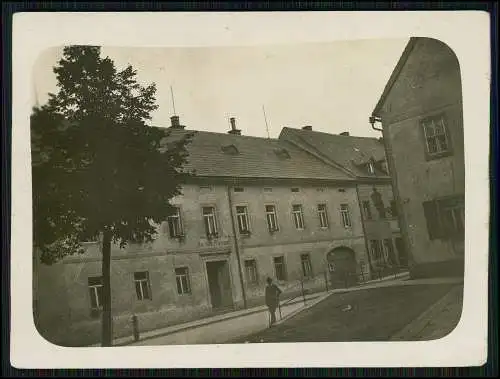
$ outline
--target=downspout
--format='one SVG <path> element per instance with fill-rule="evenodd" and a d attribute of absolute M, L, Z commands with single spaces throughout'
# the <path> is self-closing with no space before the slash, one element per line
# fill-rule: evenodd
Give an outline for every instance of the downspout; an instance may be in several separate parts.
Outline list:
<path fill-rule="evenodd" d="M 366 232 L 365 220 L 362 206 L 359 194 L 359 188 L 357 183 L 356 185 L 356 191 L 358 203 L 360 210 L 362 225 L 363 232 L 365 241 L 365 248 L 367 253 L 369 269 L 370 269 L 370 278 L 372 277 L 373 273 L 373 269 L 371 259 L 369 246 L 367 233 Z"/>
<path fill-rule="evenodd" d="M 235 249 L 237 260 L 238 269 L 243 300 L 245 310 L 247 307 L 247 302 L 244 282 L 243 279 L 243 274 L 241 265 L 241 261 L 239 247 L 239 243 L 236 231 L 235 221 L 233 211 L 233 206 L 230 188 L 231 188 L 228 184 L 227 189 L 228 201 L 230 213 L 231 223 Z"/>
<path fill-rule="evenodd" d="M 398 187 L 398 182 L 394 159 L 392 153 L 392 147 L 390 144 L 390 140 L 383 128 L 379 128 L 375 127 L 375 123 L 378 122 L 382 123 L 382 119 L 373 115 L 369 117 L 369 119 L 372 129 L 382 132 L 383 136 L 384 146 L 389 172 L 391 179 L 393 195 L 398 206 L 398 221 L 400 226 L 403 243 L 408 259 L 408 266 L 411 266 L 411 263 L 415 263 L 409 239 L 409 230 L 403 210 L 403 204 Z"/>

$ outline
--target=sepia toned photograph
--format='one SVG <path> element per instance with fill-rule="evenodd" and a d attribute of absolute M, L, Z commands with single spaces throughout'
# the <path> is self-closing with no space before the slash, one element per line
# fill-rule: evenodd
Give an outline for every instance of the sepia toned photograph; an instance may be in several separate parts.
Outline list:
<path fill-rule="evenodd" d="M 68 44 L 45 49 L 38 57 L 32 73 L 32 110 L 30 121 L 33 225 L 33 318 L 38 333 L 50 343 L 65 347 L 94 347 L 323 342 L 426 341 L 447 337 L 461 320 L 464 290 L 465 192 L 464 132 L 461 68 L 455 52 L 441 40 L 416 35 L 408 38 L 362 39 L 253 46 L 177 47 L 150 47 Z"/>

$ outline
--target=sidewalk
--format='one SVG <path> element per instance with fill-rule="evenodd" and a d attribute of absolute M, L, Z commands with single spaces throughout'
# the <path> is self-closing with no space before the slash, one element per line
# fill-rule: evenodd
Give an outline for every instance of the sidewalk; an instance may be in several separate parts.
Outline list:
<path fill-rule="evenodd" d="M 453 331 L 460 319 L 462 311 L 463 297 L 463 286 L 457 286 L 452 289 L 443 297 L 429 308 L 423 313 L 395 335 L 391 337 L 390 341 L 417 341 L 438 339 L 444 337 Z"/>

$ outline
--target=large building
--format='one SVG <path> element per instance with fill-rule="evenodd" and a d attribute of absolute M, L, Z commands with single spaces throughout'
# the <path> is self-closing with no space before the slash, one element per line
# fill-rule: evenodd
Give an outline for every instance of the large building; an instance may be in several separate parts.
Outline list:
<path fill-rule="evenodd" d="M 398 206 L 403 237 L 411 260 L 411 272 L 414 277 L 426 275 L 463 275 L 464 237 L 465 164 L 464 159 L 464 141 L 462 111 L 462 94 L 459 62 L 451 49 L 440 41 L 428 38 L 411 38 L 392 74 L 370 118 L 373 127 L 381 121 L 390 173 L 393 180 L 393 187 Z"/>
<path fill-rule="evenodd" d="M 313 292 L 370 278 L 385 261 L 398 261 L 390 247 L 382 242 L 395 236 L 392 220 L 384 218 L 379 233 L 374 225 L 370 231 L 370 221 L 375 225 L 377 217 L 371 207 L 365 219 L 373 218 L 364 223 L 361 214 L 360 199 L 381 201 L 372 192 L 375 185 L 387 205 L 392 197 L 387 188 L 387 174 L 383 165 L 384 147 L 378 140 L 358 139 L 346 151 L 345 160 L 353 146 L 376 161 L 357 161 L 347 168 L 343 166 L 346 162 L 334 162 L 332 157 L 324 158 L 286 137 L 285 133 L 277 140 L 240 135 L 233 118 L 229 133 L 217 133 L 186 130 L 176 115 L 172 119 L 170 141 L 188 133 L 194 133 L 188 148 L 189 156 L 186 168 L 196 174 L 182 187 L 182 194 L 171 201 L 178 211 L 158 226 L 158 237 L 149 245 L 129 245 L 123 249 L 113 245 L 111 272 L 113 326 L 115 337 L 132 334 L 131 315 L 138 315 L 140 329 L 145 330 L 194 319 L 220 311 L 262 304 L 266 277 L 274 278 L 287 296 L 300 292 L 302 286 Z M 35 257 L 35 289 L 36 323 L 41 334 L 55 343 L 65 345 L 80 345 L 99 341 L 102 295 L 100 244 L 96 241 L 86 243 L 86 255 L 71 256 L 52 266 L 40 265 Z M 378 241 L 370 256 L 365 232 L 370 240 Z M 354 139 L 342 135 L 340 145 Z M 362 166 L 369 165 L 365 176 Z M 353 175 L 355 165 L 360 171 Z"/>

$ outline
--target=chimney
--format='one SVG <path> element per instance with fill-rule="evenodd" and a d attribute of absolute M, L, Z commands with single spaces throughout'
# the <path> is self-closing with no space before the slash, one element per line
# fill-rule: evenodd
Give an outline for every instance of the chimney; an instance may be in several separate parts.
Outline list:
<path fill-rule="evenodd" d="M 312 131 L 312 126 L 310 125 L 306 125 L 308 126 L 304 126 L 303 125 L 302 130 Z"/>
<path fill-rule="evenodd" d="M 234 117 L 232 117 L 230 118 L 231 130 L 227 132 L 230 134 L 239 135 L 241 135 L 241 130 L 240 130 L 236 128 L 236 121 Z"/>
<path fill-rule="evenodd" d="M 175 115 L 171 117 L 171 128 L 180 129 L 184 129 L 184 126 L 182 125 L 180 125 L 180 121 L 179 116 Z"/>
<path fill-rule="evenodd" d="M 349 136 L 350 135 L 349 132 L 343 132 L 338 135 L 345 136 Z"/>

